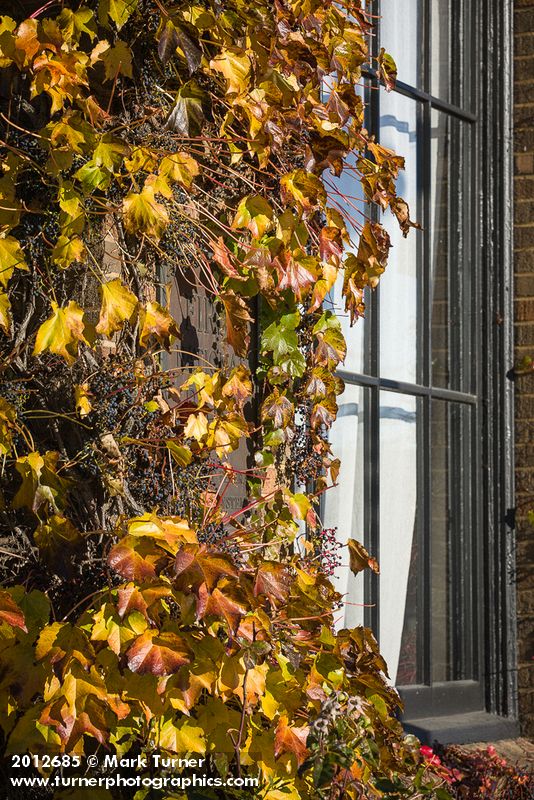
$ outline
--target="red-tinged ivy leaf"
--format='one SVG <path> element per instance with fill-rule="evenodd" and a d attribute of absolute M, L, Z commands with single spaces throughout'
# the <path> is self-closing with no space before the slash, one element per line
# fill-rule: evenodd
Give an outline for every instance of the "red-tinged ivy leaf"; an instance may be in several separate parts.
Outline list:
<path fill-rule="evenodd" d="M 147 580 L 156 576 L 156 566 L 161 557 L 161 553 L 156 552 L 153 543 L 134 537 L 127 536 L 114 546 L 109 553 L 108 560 L 109 566 L 127 580 L 138 581 Z"/>
<path fill-rule="evenodd" d="M 178 34 L 177 30 L 171 19 L 167 19 L 159 35 L 158 46 L 158 55 L 163 64 L 166 64 L 176 51 L 179 43 Z"/>
<path fill-rule="evenodd" d="M 278 256 L 272 262 L 278 274 L 278 287 L 281 291 L 288 289 L 293 292 L 297 300 L 301 301 L 303 296 L 315 282 L 317 279 L 317 269 L 318 265 L 315 258 L 302 256 L 298 259 L 294 258 L 290 252 L 285 251 Z"/>
<path fill-rule="evenodd" d="M 217 241 L 212 242 L 213 258 L 215 262 L 219 265 L 225 275 L 236 280 L 246 280 L 246 278 L 239 273 L 233 262 L 233 257 L 229 249 L 221 236 Z"/>
<path fill-rule="evenodd" d="M 320 403 L 316 403 L 313 408 L 310 418 L 310 426 L 315 429 L 324 426 L 329 429 L 335 420 L 338 408 L 335 398 L 333 396 L 329 396 L 322 399 Z"/>
<path fill-rule="evenodd" d="M 199 601 L 197 605 L 197 615 L 199 619 L 212 615 L 225 619 L 232 634 L 236 633 L 243 617 L 249 610 L 246 599 L 230 587 L 225 587 L 223 591 L 216 587 L 211 593 L 201 587 L 199 594 Z"/>
<path fill-rule="evenodd" d="M 238 570 L 227 556 L 221 553 L 209 551 L 204 545 L 199 546 L 186 543 L 176 555 L 175 570 L 178 587 L 183 588 L 191 587 L 196 588 L 205 583 L 209 590 L 213 589 L 221 577 L 238 577 Z"/>
<path fill-rule="evenodd" d="M 246 301 L 241 297 L 230 291 L 219 294 L 220 299 L 224 305 L 225 313 L 227 341 L 233 347 L 234 351 L 238 356 L 245 357 L 248 353 L 250 342 L 250 328 L 249 323 L 253 322 Z"/>
<path fill-rule="evenodd" d="M 284 428 L 288 428 L 292 423 L 294 415 L 294 405 L 284 394 L 280 394 L 279 390 L 275 387 L 274 391 L 262 402 L 261 415 L 262 421 L 271 420 L 275 429 Z"/>
<path fill-rule="evenodd" d="M 18 627 L 27 633 L 27 630 L 24 613 L 14 601 L 8 591 L 0 591 L 0 620 L 8 623 L 12 627 Z"/>
<path fill-rule="evenodd" d="M 383 80 L 385 87 L 388 92 L 394 90 L 397 77 L 397 67 L 395 62 L 391 55 L 386 52 L 385 48 L 381 48 L 377 59 L 378 63 L 378 67 L 379 77 Z"/>
<path fill-rule="evenodd" d="M 239 409 L 242 409 L 245 403 L 252 395 L 253 388 L 251 379 L 250 372 L 244 365 L 239 365 L 231 371 L 229 378 L 224 385 L 222 392 L 223 397 L 233 400 Z"/>
<path fill-rule="evenodd" d="M 260 566 L 257 571 L 254 584 L 254 596 L 265 595 L 271 602 L 274 600 L 283 603 L 287 602 L 289 595 L 291 580 L 291 575 L 287 566 L 278 562 L 268 561 L 264 561 Z"/>
<path fill-rule="evenodd" d="M 177 91 L 175 104 L 170 113 L 166 123 L 166 127 L 184 137 L 192 137 L 198 135 L 202 128 L 205 118 L 204 105 L 207 104 L 207 95 L 198 85 L 195 81 L 190 81 Z"/>
<path fill-rule="evenodd" d="M 191 663 L 192 654 L 184 640 L 177 635 L 169 632 L 161 633 L 157 631 L 146 631 L 133 642 L 126 653 L 127 664 L 130 670 L 139 674 L 148 674 L 163 676 L 174 674 L 185 664 Z"/>
<path fill-rule="evenodd" d="M 188 29 L 175 18 L 166 20 L 159 36 L 158 47 L 158 54 L 163 64 L 166 64 L 171 57 L 175 54 L 178 47 L 181 49 L 185 57 L 190 75 L 197 71 L 201 63 L 202 57 L 202 53 L 195 38 L 194 28 Z"/>
<path fill-rule="evenodd" d="M 148 346 L 151 337 L 155 338 L 168 350 L 174 338 L 179 338 L 180 334 L 176 322 L 167 309 L 163 308 L 160 304 L 155 301 L 150 301 L 140 307 L 139 314 L 140 325 L 139 344 L 144 347 Z"/>
<path fill-rule="evenodd" d="M 418 229 L 421 229 L 421 225 L 412 221 L 410 218 L 410 213 L 408 204 L 401 197 L 396 197 L 390 201 L 390 207 L 392 212 L 396 217 L 404 237 L 407 236 L 411 227 Z"/>
<path fill-rule="evenodd" d="M 330 262 L 339 267 L 343 253 L 342 232 L 338 227 L 330 226 L 324 226 L 321 230 L 319 238 L 320 256 L 323 261 L 332 261 Z"/>
<path fill-rule="evenodd" d="M 378 575 L 380 571 L 378 563 L 373 557 L 371 557 L 363 545 L 354 539 L 350 539 L 348 542 L 349 554 L 349 564 L 351 571 L 355 574 L 357 574 L 365 569 L 369 568 Z"/>
<path fill-rule="evenodd" d="M 306 744 L 309 732 L 309 726 L 295 727 L 289 726 L 287 716 L 282 715 L 279 720 L 275 733 L 274 752 L 275 758 L 279 758 L 283 753 L 290 753 L 294 755 L 299 767 L 303 764 L 307 757 L 309 752 Z"/>
<path fill-rule="evenodd" d="M 363 317 L 365 312 L 364 291 L 359 285 L 354 273 L 350 274 L 346 273 L 343 286 L 343 293 L 345 297 L 345 310 L 349 312 L 350 316 L 351 327 L 359 317 Z"/>
<path fill-rule="evenodd" d="M 315 355 L 315 361 L 317 365 L 328 367 L 336 366 L 339 362 L 344 360 L 347 352 L 347 347 L 339 319 L 331 311 L 325 311 L 313 328 L 313 333 L 318 339 Z"/>
<path fill-rule="evenodd" d="M 353 296 L 353 286 L 362 291 L 367 285 L 374 289 L 378 284 L 379 278 L 386 268 L 391 242 L 389 235 L 381 225 L 377 223 L 366 222 L 361 234 L 357 256 L 349 254 L 344 263 L 345 274 L 343 288 L 343 293 L 346 303 L 346 310 L 351 311 L 351 324 L 353 324 L 355 316 L 354 311 L 354 305 L 351 301 Z"/>
<path fill-rule="evenodd" d="M 96 327 L 96 331 L 108 337 L 122 328 L 125 321 L 131 321 L 133 318 L 138 307 L 138 300 L 136 296 L 126 288 L 119 278 L 104 283 L 99 286 L 99 292 L 101 296 L 101 305 L 99 321 Z"/>
<path fill-rule="evenodd" d="M 171 595 L 172 591 L 169 585 L 165 584 L 155 585 L 149 584 L 145 587 L 130 583 L 119 588 L 118 593 L 117 607 L 118 613 L 121 619 L 132 612 L 137 611 L 148 619 L 148 610 L 160 600 Z"/>

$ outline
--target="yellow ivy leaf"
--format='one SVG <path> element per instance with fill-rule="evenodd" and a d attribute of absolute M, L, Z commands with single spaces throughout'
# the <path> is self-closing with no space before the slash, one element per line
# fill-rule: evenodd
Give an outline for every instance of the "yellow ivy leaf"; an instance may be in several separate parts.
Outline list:
<path fill-rule="evenodd" d="M 92 395 L 89 390 L 89 385 L 87 382 L 82 384 L 75 384 L 74 391 L 75 405 L 77 414 L 82 418 L 88 415 L 92 409 L 92 404 L 90 399 Z"/>
<path fill-rule="evenodd" d="M 251 71 L 251 63 L 249 58 L 244 51 L 236 47 L 232 47 L 224 51 L 214 59 L 210 61 L 210 68 L 221 73 L 227 81 L 227 94 L 242 94 L 246 92 L 249 86 Z"/>
<path fill-rule="evenodd" d="M 38 355 L 46 350 L 62 356 L 70 365 L 77 359 L 79 342 L 91 344 L 87 337 L 89 331 L 84 319 L 84 312 L 75 301 L 70 301 L 66 307 L 61 308 L 52 300 L 52 316 L 41 325 L 38 331 L 33 354 Z"/>
<path fill-rule="evenodd" d="M 4 238 L 0 238 L 0 283 L 6 288 L 15 268 L 23 270 L 28 270 L 20 243 L 13 236 L 8 236 Z"/>
<path fill-rule="evenodd" d="M 184 436 L 187 438 L 193 438 L 200 442 L 203 437 L 208 433 L 208 422 L 207 418 L 203 412 L 198 413 L 189 415 L 184 431 Z"/>
<path fill-rule="evenodd" d="M 165 157 L 162 160 L 159 169 L 159 174 L 165 178 L 179 183 L 189 189 L 192 185 L 194 178 L 198 176 L 200 171 L 198 163 L 193 157 L 186 153 L 179 152 Z"/>
<path fill-rule="evenodd" d="M 34 540 L 42 554 L 48 559 L 53 559 L 55 556 L 63 554 L 66 548 L 72 548 L 80 542 L 81 538 L 81 534 L 68 519 L 60 515 L 54 514 L 45 521 L 41 523 L 34 532 Z"/>
<path fill-rule="evenodd" d="M 0 397 L 0 454 L 5 455 L 10 453 L 12 445 L 12 429 L 16 420 L 16 410 L 9 402 L 2 397 Z"/>
<path fill-rule="evenodd" d="M 70 238 L 61 234 L 57 241 L 52 252 L 52 262 L 57 265 L 60 269 L 66 269 L 74 262 L 81 262 L 85 253 L 85 246 L 80 237 L 76 236 Z"/>
<path fill-rule="evenodd" d="M 106 24 L 109 17 L 114 23 L 119 31 L 130 17 L 136 8 L 139 0 L 100 0 L 98 9 L 99 19 L 102 24 Z"/>
<path fill-rule="evenodd" d="M 162 724 L 158 743 L 160 748 L 177 753 L 195 753 L 204 754 L 206 751 L 205 733 L 203 728 L 192 724 L 186 719 L 182 719 L 176 723 L 172 718 Z"/>
<path fill-rule="evenodd" d="M 10 310 L 11 308 L 11 304 L 7 293 L 0 292 L 0 329 L 1 327 L 8 336 L 11 329 L 12 318 Z"/>
<path fill-rule="evenodd" d="M 298 169 L 281 177 L 281 185 L 282 199 L 286 202 L 296 205 L 302 213 L 307 214 L 319 206 L 324 207 L 327 199 L 325 188 L 320 178 L 302 169 Z"/>
<path fill-rule="evenodd" d="M 109 337 L 114 333 L 122 328 L 124 322 L 127 320 L 131 321 L 138 307 L 138 300 L 136 296 L 125 287 L 123 283 L 117 278 L 103 284 L 98 288 L 101 295 L 101 307 L 99 320 L 96 329 L 97 332 Z"/>
<path fill-rule="evenodd" d="M 152 335 L 168 349 L 172 340 L 180 336 L 176 323 L 168 310 L 163 308 L 159 303 L 152 301 L 140 307 L 140 326 L 139 345 L 145 346 Z"/>
<path fill-rule="evenodd" d="M 25 456 L 19 457 L 16 462 L 15 468 L 21 477 L 22 482 L 13 500 L 13 509 L 26 507 L 37 513 L 42 506 L 53 509 L 54 512 L 58 512 L 58 505 L 64 505 L 67 491 L 69 487 L 69 482 L 58 475 L 57 470 L 58 452 L 48 451 L 43 456 L 38 452 L 32 452 Z"/>
<path fill-rule="evenodd" d="M 169 222 L 169 216 L 166 207 L 156 201 L 153 187 L 145 185 L 140 193 L 129 193 L 123 201 L 124 222 L 127 232 L 134 234 L 145 234 L 151 238 L 158 240 L 162 235 Z"/>
<path fill-rule="evenodd" d="M 92 66 L 100 61 L 104 64 L 106 81 L 113 80 L 120 74 L 128 77 L 132 77 L 132 54 L 130 49 L 124 41 L 118 39 L 112 47 L 106 40 L 102 40 L 96 45 L 91 54 L 90 58 Z"/>
<path fill-rule="evenodd" d="M 134 174 L 141 170 L 148 172 L 153 171 L 156 167 L 158 162 L 157 153 L 150 149 L 145 147 L 136 147 L 128 158 L 124 160 L 124 165 L 128 172 Z"/>

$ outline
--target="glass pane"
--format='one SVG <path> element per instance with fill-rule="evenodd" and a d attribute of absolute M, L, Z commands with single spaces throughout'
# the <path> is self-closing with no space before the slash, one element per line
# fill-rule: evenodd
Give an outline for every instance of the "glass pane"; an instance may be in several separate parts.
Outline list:
<path fill-rule="evenodd" d="M 325 528 L 337 528 L 337 540 L 343 546 L 351 537 L 363 542 L 364 530 L 364 404 L 366 388 L 348 384 L 339 400 L 339 410 L 337 418 L 330 432 L 330 440 L 333 454 L 341 459 L 341 467 L 338 479 L 338 487 L 331 492 L 327 491 L 324 495 L 323 510 L 323 524 Z M 348 549 L 342 548 L 342 564 L 336 571 L 334 579 L 337 590 L 345 596 L 345 603 L 339 614 L 338 623 L 340 627 L 352 627 L 363 624 L 364 584 L 363 575 L 354 576 L 348 567 Z"/>
<path fill-rule="evenodd" d="M 441 99 L 461 107 L 468 108 L 471 100 L 469 83 L 472 73 L 470 60 L 471 46 L 470 18 L 473 4 L 468 0 L 431 0 L 431 94 Z"/>
<path fill-rule="evenodd" d="M 380 7 L 380 12 L 382 16 L 380 24 L 380 45 L 393 56 L 397 64 L 399 81 L 419 88 L 421 84 L 422 49 L 420 45 L 422 32 L 422 5 L 420 0 L 381 0 Z"/>
<path fill-rule="evenodd" d="M 358 252 L 359 235 L 358 229 L 361 229 L 365 215 L 369 213 L 369 206 L 365 203 L 361 184 L 355 171 L 355 158 L 352 154 L 347 160 L 347 164 L 340 177 L 336 177 L 327 172 L 324 176 L 328 190 L 328 200 L 329 206 L 340 212 L 343 216 L 351 240 L 350 245 L 346 248 L 346 252 Z M 347 342 L 347 355 L 342 367 L 348 371 L 355 373 L 365 373 L 364 352 L 364 331 L 365 319 L 361 316 L 351 328 L 349 315 L 345 310 L 345 304 L 342 294 L 344 274 L 340 269 L 340 275 L 329 297 L 325 301 L 325 307 L 332 303 L 335 311 L 341 322 L 343 332 Z M 364 294 L 364 301 L 367 305 L 369 301 L 369 294 L 366 290 Z"/>
<path fill-rule="evenodd" d="M 436 400 L 432 402 L 431 447 L 432 495 L 431 532 L 431 613 L 432 679 L 435 682 L 473 678 L 473 642 L 475 617 L 471 572 L 473 561 L 471 555 L 472 517 L 475 503 L 471 467 L 473 459 L 471 440 L 471 407 Z"/>
<path fill-rule="evenodd" d="M 386 272 L 382 278 L 379 291 L 380 315 L 380 377 L 415 383 L 417 379 L 418 366 L 416 358 L 419 347 L 417 341 L 418 253 L 420 248 L 421 232 L 412 229 L 407 238 L 403 237 L 395 217 L 388 210 L 382 220 L 391 238 L 392 247 Z M 395 93 L 380 92 L 380 143 L 405 157 L 405 170 L 400 172 L 397 187 L 398 194 L 409 203 L 412 218 L 418 218 L 417 162 L 418 103 Z"/>
<path fill-rule="evenodd" d="M 471 347 L 473 331 L 473 308 L 472 283 L 473 279 L 471 238 L 473 227 L 471 216 L 472 201 L 470 187 L 469 152 L 471 144 L 471 126 L 434 109 L 432 116 L 431 158 L 432 162 L 430 229 L 432 312 L 432 381 L 435 386 L 469 392 L 472 388 L 472 370 Z"/>
<path fill-rule="evenodd" d="M 380 581 L 379 608 L 381 650 L 387 664 L 392 682 L 410 683 L 416 680 L 417 595 L 413 583 L 415 577 L 410 567 L 414 557 L 413 548 L 417 522 L 417 401 L 415 397 L 394 393 L 380 392 Z"/>

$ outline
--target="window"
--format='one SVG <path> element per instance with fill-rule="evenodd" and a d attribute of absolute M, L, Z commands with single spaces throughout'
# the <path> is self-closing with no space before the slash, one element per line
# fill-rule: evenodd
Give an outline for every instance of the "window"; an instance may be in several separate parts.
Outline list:
<path fill-rule="evenodd" d="M 496 332 L 490 316 L 504 295 L 507 272 L 505 248 L 500 262 L 488 261 L 489 222 L 481 220 L 480 192 L 493 191 L 480 166 L 491 154 L 482 147 L 491 107 L 476 82 L 483 52 L 475 46 L 493 4 L 460 0 L 382 0 L 370 9 L 382 18 L 374 45 L 376 54 L 382 45 L 396 57 L 399 75 L 396 90 L 388 95 L 371 71 L 363 80 L 369 126 L 380 143 L 406 157 L 406 167 L 397 187 L 423 228 L 404 239 L 389 211 L 381 219 L 393 240 L 388 267 L 377 290 L 366 295 L 366 316 L 352 328 L 343 320 L 350 353 L 341 374 L 347 385 L 331 437 L 334 452 L 341 458 L 340 490 L 323 501 L 324 525 L 337 526 L 340 539 L 359 538 L 380 562 L 380 575 L 354 576 L 345 568 L 336 576 L 345 598 L 344 625 L 367 624 L 375 630 L 393 681 L 405 699 L 407 720 L 464 712 L 511 711 L 503 693 L 500 701 L 488 699 L 488 664 L 498 664 L 490 650 L 496 646 L 494 628 L 501 632 L 510 613 L 504 589 L 494 618 L 488 617 L 488 574 L 492 561 L 487 551 L 504 535 L 501 523 L 509 493 L 496 504 L 492 484 L 501 481 L 505 467 L 504 416 L 500 421 L 498 453 L 492 451 L 492 413 L 505 413 L 505 326 Z M 370 213 L 350 172 L 339 179 L 337 186 L 360 212 Z M 339 316 L 344 315 L 338 286 L 333 297 Z M 491 349 L 492 381 L 485 373 Z"/>

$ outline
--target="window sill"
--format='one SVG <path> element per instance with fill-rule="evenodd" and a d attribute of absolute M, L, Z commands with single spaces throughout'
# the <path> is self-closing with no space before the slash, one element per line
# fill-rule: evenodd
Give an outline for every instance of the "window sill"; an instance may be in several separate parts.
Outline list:
<path fill-rule="evenodd" d="M 517 737 L 519 733 L 519 726 L 516 720 L 487 713 L 480 711 L 460 714 L 406 720 L 401 721 L 406 733 L 415 734 L 423 744 L 431 745 L 435 741 L 445 744 L 465 744 L 475 742 L 488 742 Z"/>

